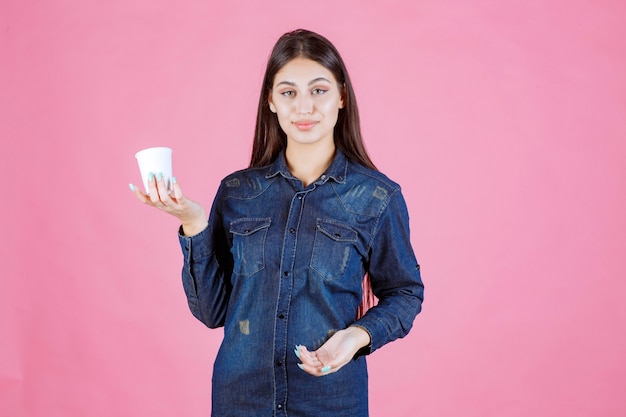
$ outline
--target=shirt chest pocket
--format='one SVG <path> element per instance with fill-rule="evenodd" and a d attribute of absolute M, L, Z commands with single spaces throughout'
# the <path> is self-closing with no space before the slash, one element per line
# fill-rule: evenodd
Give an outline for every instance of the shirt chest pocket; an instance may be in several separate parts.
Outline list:
<path fill-rule="evenodd" d="M 242 218 L 231 222 L 229 230 L 233 237 L 233 243 L 231 249 L 234 262 L 233 273 L 246 277 L 248 277 L 264 269 L 265 267 L 265 243 L 267 232 L 271 222 L 270 218 Z"/>
<path fill-rule="evenodd" d="M 327 280 L 335 280 L 343 277 L 351 259 L 356 253 L 355 246 L 358 239 L 358 233 L 348 225 L 333 220 L 317 219 L 315 237 L 310 267 Z"/>

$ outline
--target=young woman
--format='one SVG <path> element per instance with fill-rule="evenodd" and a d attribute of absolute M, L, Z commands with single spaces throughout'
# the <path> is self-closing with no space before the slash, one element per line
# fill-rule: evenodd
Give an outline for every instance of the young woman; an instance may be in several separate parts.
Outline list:
<path fill-rule="evenodd" d="M 250 167 L 227 176 L 221 183 L 208 218 L 203 208 L 185 196 L 176 180 L 169 194 L 161 175 L 155 174 L 147 195 L 130 184 L 139 200 L 175 216 L 183 223 L 178 233 L 184 257 L 183 283 L 191 312 L 210 328 L 224 327 L 224 338 L 214 366 L 212 405 L 213 416 L 276 416 L 353 417 L 368 416 L 366 356 L 392 340 L 406 335 L 421 308 L 423 289 L 419 267 L 411 247 L 407 209 L 398 185 L 376 170 L 363 146 L 355 97 L 345 66 L 336 48 L 326 38 L 304 29 L 284 34 L 275 45 L 268 62 L 259 101 L 255 136 Z M 375 306 L 367 305 L 372 293 L 379 299 Z"/>

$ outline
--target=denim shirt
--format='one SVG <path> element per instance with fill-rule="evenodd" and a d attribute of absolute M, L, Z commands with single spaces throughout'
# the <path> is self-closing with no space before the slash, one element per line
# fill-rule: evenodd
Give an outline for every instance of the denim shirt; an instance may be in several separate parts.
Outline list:
<path fill-rule="evenodd" d="M 207 229 L 192 237 L 179 236 L 184 256 L 183 285 L 192 314 L 210 328 L 224 327 L 224 337 L 214 365 L 212 385 L 212 416 L 276 416 L 355 417 L 368 415 L 366 355 L 391 341 L 407 334 L 421 308 L 423 289 L 419 267 L 410 243 L 408 213 L 399 186 L 380 173 L 352 162 L 338 149 L 331 165 L 318 180 L 306 187 L 289 172 L 283 152 L 271 166 L 247 169 L 231 174 L 222 181 L 214 201 Z M 360 326 L 371 335 L 371 344 L 337 372 L 321 377 L 314 377 L 299 369 L 294 347 L 299 344 L 312 351 L 317 349 L 336 331 L 352 325 Z M 355 315 L 362 298 L 362 279 L 368 271 L 378 304 L 355 322 Z"/>

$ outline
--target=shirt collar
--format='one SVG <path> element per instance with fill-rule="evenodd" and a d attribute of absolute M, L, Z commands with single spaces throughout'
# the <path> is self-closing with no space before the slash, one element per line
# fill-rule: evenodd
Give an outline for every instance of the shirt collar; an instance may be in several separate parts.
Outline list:
<path fill-rule="evenodd" d="M 345 155 L 340 149 L 336 148 L 335 155 L 331 164 L 315 183 L 324 183 L 331 179 L 338 183 L 345 183 L 348 166 L 348 160 Z M 282 150 L 276 159 L 268 168 L 265 178 L 271 178 L 279 174 L 286 178 L 295 179 L 295 178 L 288 169 L 284 150 Z"/>

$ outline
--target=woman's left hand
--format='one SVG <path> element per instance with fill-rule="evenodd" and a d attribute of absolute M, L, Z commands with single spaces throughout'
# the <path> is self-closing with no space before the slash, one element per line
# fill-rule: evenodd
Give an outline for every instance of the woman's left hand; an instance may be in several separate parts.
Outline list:
<path fill-rule="evenodd" d="M 328 375 L 337 371 L 354 358 L 355 354 L 362 348 L 370 344 L 370 337 L 367 331 L 359 327 L 353 326 L 339 331 L 334 334 L 318 349 L 312 352 L 308 351 L 306 347 L 300 345 L 296 346 L 295 353 L 301 361 L 300 368 L 311 375 L 318 376 Z"/>

